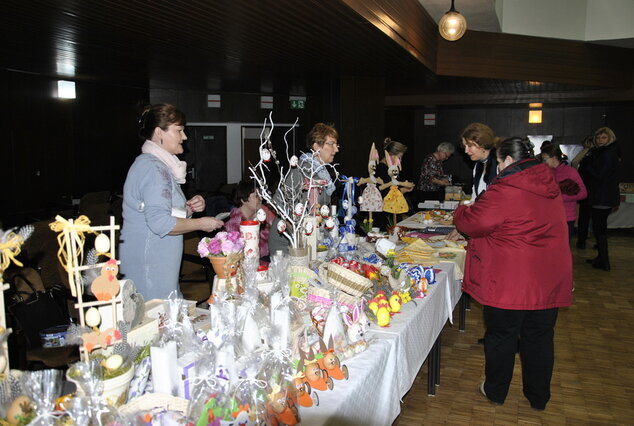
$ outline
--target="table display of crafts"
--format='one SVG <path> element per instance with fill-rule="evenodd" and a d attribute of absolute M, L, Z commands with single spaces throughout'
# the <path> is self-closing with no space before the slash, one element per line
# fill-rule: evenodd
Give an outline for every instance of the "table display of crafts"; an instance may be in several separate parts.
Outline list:
<path fill-rule="evenodd" d="M 4 415 L 9 424 L 26 424 L 32 419 L 43 424 L 87 424 L 298 425 L 302 415 L 319 409 L 321 392 L 343 392 L 337 382 L 350 379 L 349 365 L 355 362 L 355 357 L 372 344 L 367 335 L 371 328 L 386 327 L 411 299 L 424 298 L 430 285 L 436 283 L 434 267 L 400 259 L 394 242 L 379 239 L 389 247 L 377 254 L 374 243 L 361 241 L 356 233 L 354 189 L 359 181 L 354 178 L 343 179 L 347 189 L 341 225 L 333 208 L 312 204 L 319 184 L 313 175 L 301 175 L 302 185 L 291 188 L 279 183 L 280 197 L 268 190 L 265 169 L 279 167 L 281 177 L 290 176 L 269 143 L 273 125 L 262 133 L 261 161 L 250 168 L 263 198 L 284 220 L 286 227 L 279 230 L 294 247 L 311 244 L 328 248 L 304 264 L 293 263 L 290 256 L 279 253 L 272 254 L 268 268 L 261 268 L 256 250 L 257 223 L 246 223 L 239 233 L 220 233 L 199 243 L 198 252 L 203 257 L 224 257 L 225 284 L 214 290 L 207 310 L 173 295 L 167 300 L 143 301 L 130 280 L 118 280 L 118 263 L 112 243 L 119 228 L 112 217 L 107 226 L 91 226 L 89 218 L 65 219 L 58 216 L 50 228 L 59 233 L 59 261 L 67 271 L 79 316 L 79 324 L 69 327 L 65 342 L 81 344 L 81 361 L 69 367 L 65 379 L 77 385 L 74 393 L 61 396 L 62 375 L 50 369 L 26 374 L 10 402 L 6 400 Z M 411 245 L 402 252 L 410 256 L 427 253 Z M 98 301 L 84 302 L 83 293 L 90 290 Z M 94 247 L 84 247 L 89 234 L 95 234 Z M 291 170 L 298 163 L 286 152 Z"/>

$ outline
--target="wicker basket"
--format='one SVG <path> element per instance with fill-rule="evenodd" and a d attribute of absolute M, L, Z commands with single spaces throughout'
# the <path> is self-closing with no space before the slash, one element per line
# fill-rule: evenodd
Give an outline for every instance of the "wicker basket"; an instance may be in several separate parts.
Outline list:
<path fill-rule="evenodd" d="M 332 304 L 331 296 L 330 292 L 326 289 L 317 287 L 310 285 L 307 290 L 307 297 L 309 301 L 315 302 L 322 303 L 326 300 Z M 336 295 L 335 297 L 337 304 L 346 306 L 352 310 L 355 304 L 359 303 L 360 298 L 352 296 L 342 291 L 336 291 Z"/>
<path fill-rule="evenodd" d="M 354 272 L 334 263 L 323 263 L 320 267 L 320 276 L 336 288 L 356 298 L 360 298 L 366 292 L 373 287 L 372 281 Z"/>

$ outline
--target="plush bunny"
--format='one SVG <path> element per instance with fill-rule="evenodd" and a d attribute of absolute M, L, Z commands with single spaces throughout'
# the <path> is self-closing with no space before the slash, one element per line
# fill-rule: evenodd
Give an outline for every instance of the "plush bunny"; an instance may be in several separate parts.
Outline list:
<path fill-rule="evenodd" d="M 349 343 L 351 344 L 363 339 L 363 337 L 367 331 L 368 325 L 368 320 L 362 307 L 362 303 L 354 306 L 351 314 L 347 313 L 344 314 L 344 320 L 347 326 L 347 334 Z"/>

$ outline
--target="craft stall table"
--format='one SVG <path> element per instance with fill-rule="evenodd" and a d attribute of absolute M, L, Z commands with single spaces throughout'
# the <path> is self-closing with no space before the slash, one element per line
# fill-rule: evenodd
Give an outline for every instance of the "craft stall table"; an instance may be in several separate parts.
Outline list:
<path fill-rule="evenodd" d="M 436 221 L 431 221 L 431 223 L 425 221 L 425 211 L 420 211 L 397 223 L 397 226 L 410 229 L 421 230 L 432 233 L 446 234 L 455 228 L 452 224 L 448 223 L 444 223 Z"/>
<path fill-rule="evenodd" d="M 335 381 L 334 390 L 329 392 L 318 392 L 320 403 L 318 407 L 300 408 L 302 425 L 390 425 L 400 413 L 400 400 L 409 391 L 425 359 L 429 356 L 431 386 L 439 385 L 439 337 L 447 320 L 452 321 L 452 312 L 461 297 L 461 281 L 455 278 L 455 264 L 442 262 L 436 267 L 442 270 L 436 275 L 437 283 L 430 286 L 426 297 L 404 305 L 401 312 L 394 316 L 388 328 L 383 328 L 373 325 L 368 335 L 370 344 L 367 350 L 342 363 L 348 366 L 350 379 L 346 381 Z"/>

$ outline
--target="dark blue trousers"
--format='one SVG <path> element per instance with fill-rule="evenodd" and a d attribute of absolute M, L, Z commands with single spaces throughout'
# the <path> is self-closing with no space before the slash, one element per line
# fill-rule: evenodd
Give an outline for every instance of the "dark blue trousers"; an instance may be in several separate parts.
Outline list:
<path fill-rule="evenodd" d="M 503 403 L 507 395 L 512 378 L 519 338 L 519 348 L 522 371 L 523 392 L 533 408 L 544 409 L 550 398 L 550 385 L 554 361 L 554 329 L 558 312 L 558 308 L 542 310 L 510 310 L 484 306 L 484 317 L 486 329 L 484 346 L 485 354 L 485 370 L 486 378 L 484 387 L 488 398 L 494 402 Z"/>

